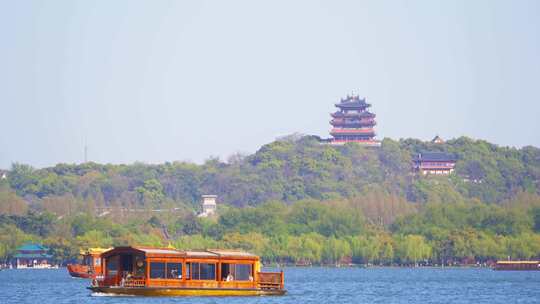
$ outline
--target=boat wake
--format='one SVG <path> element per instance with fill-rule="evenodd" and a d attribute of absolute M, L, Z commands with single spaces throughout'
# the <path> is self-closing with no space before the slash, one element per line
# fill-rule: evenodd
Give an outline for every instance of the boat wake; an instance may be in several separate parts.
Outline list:
<path fill-rule="evenodd" d="M 118 294 L 110 293 L 96 292 L 92 292 L 91 295 L 93 297 L 127 297 L 136 296 L 134 295 Z"/>

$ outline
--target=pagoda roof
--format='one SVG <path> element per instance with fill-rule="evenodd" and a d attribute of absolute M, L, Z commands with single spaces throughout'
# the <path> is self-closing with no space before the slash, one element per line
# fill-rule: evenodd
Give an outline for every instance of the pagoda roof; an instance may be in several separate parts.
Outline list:
<path fill-rule="evenodd" d="M 343 108 L 361 108 L 370 107 L 371 105 L 365 101 L 367 99 L 363 98 L 364 99 L 359 98 L 359 96 L 348 96 L 344 99 L 341 99 L 340 103 L 335 104 L 336 107 Z"/>
<path fill-rule="evenodd" d="M 333 113 L 332 112 L 331 116 L 336 117 L 346 117 L 344 116 L 351 117 L 356 117 L 363 118 L 365 117 L 374 118 L 376 115 L 368 111 L 364 111 L 359 113 L 346 113 L 339 111 L 337 111 Z"/>
<path fill-rule="evenodd" d="M 27 243 L 17 248 L 17 251 L 48 251 L 49 249 L 39 244 L 29 243 Z"/>
<path fill-rule="evenodd" d="M 444 143 L 444 140 L 438 135 L 437 135 L 430 141 L 433 143 Z"/>
<path fill-rule="evenodd" d="M 14 255 L 14 258 L 19 259 L 43 259 L 43 258 L 47 259 L 51 259 L 52 257 L 52 255 L 43 253 L 18 253 Z"/>
<path fill-rule="evenodd" d="M 347 126 L 357 125 L 360 126 L 374 126 L 376 123 L 376 121 L 372 119 L 370 120 L 365 120 L 347 121 L 343 120 L 339 118 L 338 118 L 330 121 L 330 124 L 336 126 L 342 125 Z"/>
<path fill-rule="evenodd" d="M 457 160 L 455 156 L 455 155 L 449 153 L 441 152 L 422 152 L 416 155 L 415 154 L 414 160 L 417 161 L 451 161 L 455 162 Z"/>

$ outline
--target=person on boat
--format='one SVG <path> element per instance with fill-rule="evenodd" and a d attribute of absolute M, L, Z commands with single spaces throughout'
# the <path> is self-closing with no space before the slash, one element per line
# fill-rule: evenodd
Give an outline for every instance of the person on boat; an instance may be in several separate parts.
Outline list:
<path fill-rule="evenodd" d="M 128 273 L 125 273 L 121 280 L 120 285 L 123 286 L 125 285 L 125 283 L 131 280 L 133 276 L 131 272 L 126 272 Z"/>
<path fill-rule="evenodd" d="M 229 282 L 234 280 L 234 278 L 232 274 L 230 273 L 229 273 L 226 278 L 226 281 Z"/>
<path fill-rule="evenodd" d="M 176 269 L 172 269 L 171 272 L 171 277 L 180 279 L 182 278 L 182 274 L 178 272 L 178 270 Z"/>

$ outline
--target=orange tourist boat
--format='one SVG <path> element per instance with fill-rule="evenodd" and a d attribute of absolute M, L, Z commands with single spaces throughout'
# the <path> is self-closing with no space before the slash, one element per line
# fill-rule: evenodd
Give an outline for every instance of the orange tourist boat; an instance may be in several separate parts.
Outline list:
<path fill-rule="evenodd" d="M 502 261 L 497 261 L 493 268 L 495 270 L 532 270 L 539 271 L 540 269 L 540 261 L 536 260 L 520 261 L 511 260 L 505 261 L 507 260 L 500 260 Z"/>
<path fill-rule="evenodd" d="M 214 249 L 208 250 L 186 251 L 169 248 L 129 247 L 117 247 L 103 253 L 101 257 L 103 268 L 103 273 L 92 280 L 92 285 L 88 288 L 94 292 L 123 295 L 152 296 L 244 296 L 267 295 L 285 295 L 283 272 L 260 272 L 261 264 L 258 256 L 243 251 Z"/>
<path fill-rule="evenodd" d="M 69 273 L 72 277 L 87 278 L 93 278 L 97 275 L 101 274 L 102 270 L 101 261 L 100 255 L 104 252 L 110 249 L 96 248 L 89 248 L 88 250 L 79 252 L 82 258 L 81 264 L 68 264 L 67 267 Z"/>

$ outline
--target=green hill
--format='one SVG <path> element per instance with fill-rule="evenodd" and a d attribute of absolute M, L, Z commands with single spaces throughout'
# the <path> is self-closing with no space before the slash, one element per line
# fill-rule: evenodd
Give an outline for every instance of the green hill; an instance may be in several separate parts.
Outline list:
<path fill-rule="evenodd" d="M 479 261 L 511 255 L 522 258 L 539 257 L 540 203 L 540 149 L 534 147 L 510 148 L 464 137 L 437 144 L 411 139 L 397 141 L 384 139 L 380 148 L 364 147 L 354 144 L 339 146 L 322 145 L 315 136 L 290 136 L 265 145 L 252 155 L 233 155 L 226 162 L 211 158 L 203 164 L 176 162 L 154 165 L 142 164 L 120 165 L 88 163 L 75 165 L 61 164 L 48 168 L 36 169 L 24 164 L 14 164 L 0 184 L 0 256 L 9 257 L 15 245 L 29 239 L 44 239 L 54 250 L 59 260 L 72 259 L 78 247 L 131 243 L 161 245 L 171 242 L 181 247 L 239 247 L 259 253 L 267 260 L 309 263 L 345 261 L 407 264 L 424 260 L 430 262 L 473 259 Z M 456 171 L 449 176 L 419 176 L 412 171 L 412 156 L 424 151 L 439 151 L 452 154 L 457 158 Z M 194 216 L 202 194 L 218 194 L 219 217 L 202 220 Z"/>

